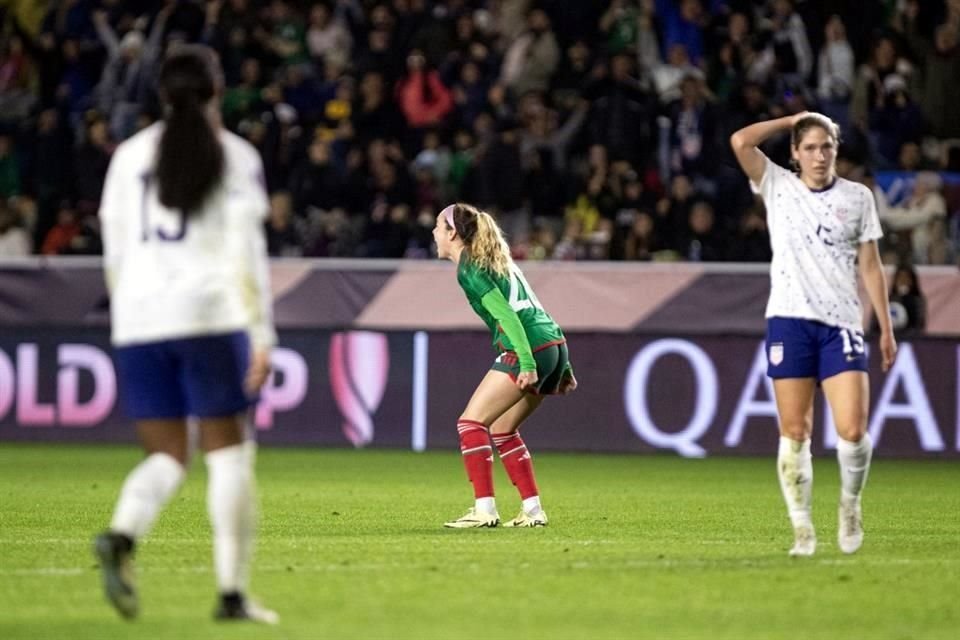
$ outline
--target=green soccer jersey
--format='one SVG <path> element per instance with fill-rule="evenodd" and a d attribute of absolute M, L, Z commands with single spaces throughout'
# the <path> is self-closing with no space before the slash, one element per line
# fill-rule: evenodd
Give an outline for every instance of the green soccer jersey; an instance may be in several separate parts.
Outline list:
<path fill-rule="evenodd" d="M 493 348 L 498 352 L 511 351 L 516 352 L 523 371 L 537 370 L 531 353 L 542 347 L 563 342 L 565 338 L 560 328 L 543 308 L 519 268 L 511 264 L 509 276 L 501 276 L 476 266 L 465 252 L 462 256 L 458 268 L 458 281 L 471 306 L 492 332 Z"/>

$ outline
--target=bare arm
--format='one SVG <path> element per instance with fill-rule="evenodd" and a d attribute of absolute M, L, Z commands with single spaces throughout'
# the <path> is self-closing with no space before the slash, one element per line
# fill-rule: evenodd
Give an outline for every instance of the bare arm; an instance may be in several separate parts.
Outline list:
<path fill-rule="evenodd" d="M 876 241 L 868 241 L 860 244 L 858 256 L 860 273 L 869 297 L 881 332 L 880 341 L 880 347 L 884 372 L 889 369 L 895 358 L 897 347 L 892 328 L 887 290 L 886 278 Z"/>
<path fill-rule="evenodd" d="M 750 125 L 735 132 L 730 139 L 730 143 L 739 164 L 753 183 L 759 185 L 764 175 L 765 167 L 765 156 L 759 151 L 758 146 L 775 134 L 790 130 L 796 121 L 807 115 L 807 111 L 793 115 L 760 122 Z"/>

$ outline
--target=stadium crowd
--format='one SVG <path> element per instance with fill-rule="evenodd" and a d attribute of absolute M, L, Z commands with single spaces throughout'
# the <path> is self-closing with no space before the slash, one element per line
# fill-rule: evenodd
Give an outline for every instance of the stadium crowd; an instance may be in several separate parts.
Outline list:
<path fill-rule="evenodd" d="M 210 0 L 28 0 L 0 9 L 0 256 L 42 254 L 97 254 L 101 248 L 96 213 L 106 172 L 115 144 L 158 119 L 157 74 L 165 53 L 185 42 L 207 42 L 219 52 L 225 71 L 223 123 L 253 143 L 262 155 L 271 202 L 267 233 L 271 256 L 430 257 L 436 211 L 459 199 L 492 211 L 508 234 L 515 257 L 529 259 L 698 260 L 769 261 L 770 251 L 764 211 L 732 157 L 727 138 L 751 122 L 810 109 L 826 113 L 842 127 L 838 175 L 872 186 L 887 234 L 883 245 L 886 263 L 956 264 L 960 222 L 960 111 L 950 104 L 960 96 L 960 0 L 608 0 Z M 894 202 L 878 183 L 877 176 L 892 171 L 910 177 Z M 775 162 L 789 164 L 789 141 L 782 137 L 764 148 Z"/>

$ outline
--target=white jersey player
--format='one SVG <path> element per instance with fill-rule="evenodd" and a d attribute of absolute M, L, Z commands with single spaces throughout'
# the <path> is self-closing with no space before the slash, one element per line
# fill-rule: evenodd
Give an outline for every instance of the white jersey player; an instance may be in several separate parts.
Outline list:
<path fill-rule="evenodd" d="M 891 325 L 884 272 L 876 242 L 882 235 L 872 194 L 865 186 L 836 177 L 835 164 L 839 135 L 837 124 L 819 113 L 804 113 L 754 124 L 733 133 L 731 145 L 752 186 L 765 202 L 773 255 L 771 266 L 771 292 L 766 311 L 768 374 L 773 380 L 781 434 L 778 455 L 778 475 L 795 536 L 790 556 L 810 556 L 816 551 L 816 539 L 811 512 L 812 465 L 810 447 L 814 395 L 818 385 L 822 387 L 836 424 L 838 435 L 837 455 L 841 473 L 838 542 L 843 553 L 854 553 L 863 541 L 861 497 L 872 455 L 872 443 L 866 431 L 869 391 L 857 280 L 858 268 L 880 324 L 879 344 L 884 372 L 890 367 L 897 351 Z M 770 136 L 787 131 L 791 133 L 791 156 L 798 170 L 795 174 L 771 162 L 757 147 Z"/>
<path fill-rule="evenodd" d="M 215 618 L 275 622 L 276 614 L 252 604 L 246 594 L 255 525 L 253 464 L 254 442 L 245 440 L 246 411 L 269 372 L 269 350 L 275 342 L 263 226 L 268 206 L 259 158 L 252 146 L 220 128 L 218 108 L 223 83 L 214 52 L 205 47 L 190 45 L 179 48 L 164 63 L 160 75 L 160 95 L 166 108 L 164 121 L 141 132 L 119 146 L 108 170 L 100 212 L 104 239 L 105 271 L 111 295 L 112 338 L 125 410 L 135 421 L 147 457 L 126 477 L 109 529 L 96 537 L 94 547 L 101 564 L 106 596 L 123 617 L 136 617 L 139 607 L 131 568 L 134 549 L 184 479 L 187 456 L 187 417 L 196 419 L 209 473 L 208 504 L 214 535 L 214 556 L 219 598 Z"/>

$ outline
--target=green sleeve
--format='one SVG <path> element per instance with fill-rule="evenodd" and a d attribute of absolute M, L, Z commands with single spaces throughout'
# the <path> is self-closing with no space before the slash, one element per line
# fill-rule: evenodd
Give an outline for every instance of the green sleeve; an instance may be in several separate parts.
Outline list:
<path fill-rule="evenodd" d="M 536 365 L 528 339 L 519 318 L 499 289 L 495 288 L 485 294 L 481 300 L 483 306 L 499 323 L 507 337 L 513 345 L 519 361 L 521 372 L 536 371 Z"/>

